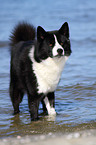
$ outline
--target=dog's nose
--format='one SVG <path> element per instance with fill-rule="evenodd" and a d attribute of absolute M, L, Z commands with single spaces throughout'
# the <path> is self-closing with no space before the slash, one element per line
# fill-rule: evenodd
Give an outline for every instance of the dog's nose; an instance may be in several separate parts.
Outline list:
<path fill-rule="evenodd" d="M 63 51 L 60 47 L 57 51 L 59 55 L 62 55 L 63 53 Z"/>

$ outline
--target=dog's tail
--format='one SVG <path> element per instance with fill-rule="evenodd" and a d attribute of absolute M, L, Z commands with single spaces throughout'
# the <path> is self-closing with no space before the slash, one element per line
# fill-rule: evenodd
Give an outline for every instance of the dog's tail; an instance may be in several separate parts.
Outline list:
<path fill-rule="evenodd" d="M 36 31 L 34 26 L 29 24 L 25 22 L 21 23 L 19 23 L 14 29 L 11 36 L 10 37 L 10 42 L 11 40 L 10 45 L 13 46 L 17 43 L 21 41 L 27 41 L 34 40 L 35 39 L 35 35 Z"/>

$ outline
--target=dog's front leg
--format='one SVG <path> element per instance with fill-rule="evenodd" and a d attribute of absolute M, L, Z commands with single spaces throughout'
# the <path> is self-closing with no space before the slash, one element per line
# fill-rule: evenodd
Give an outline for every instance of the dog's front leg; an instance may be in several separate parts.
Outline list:
<path fill-rule="evenodd" d="M 56 115 L 55 108 L 55 99 L 54 92 L 50 93 L 48 93 L 48 95 L 44 98 L 44 102 L 48 113 L 48 115 Z"/>

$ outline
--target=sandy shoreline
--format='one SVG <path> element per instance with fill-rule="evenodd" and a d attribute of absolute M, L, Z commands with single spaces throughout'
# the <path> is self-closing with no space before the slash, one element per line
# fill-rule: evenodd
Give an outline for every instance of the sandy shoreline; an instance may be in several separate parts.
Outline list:
<path fill-rule="evenodd" d="M 0 139 L 0 145 L 14 145 L 12 144 L 17 145 L 50 145 L 48 144 L 53 145 L 51 144 L 58 145 L 96 145 L 96 130 L 88 130 L 84 131 L 71 133 L 69 133 L 62 135 L 54 134 L 50 133 L 46 135 L 37 135 L 29 136 L 22 137 L 20 136 L 14 137 L 10 138 L 12 137 Z"/>

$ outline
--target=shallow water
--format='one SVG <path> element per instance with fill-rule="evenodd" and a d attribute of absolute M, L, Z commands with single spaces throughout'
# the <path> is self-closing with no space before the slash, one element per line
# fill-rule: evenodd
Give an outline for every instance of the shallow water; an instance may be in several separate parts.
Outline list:
<path fill-rule="evenodd" d="M 51 1 L 52 8 L 47 6 L 50 6 L 50 0 L 46 2 L 46 5 L 43 0 L 40 4 L 38 0 L 37 0 L 31 4 L 31 5 L 24 0 L 23 7 L 21 1 L 14 1 L 9 0 L 8 2 L 4 3 L 4 0 L 0 6 L 0 137 L 21 135 L 21 136 L 29 134 L 45 134 L 51 132 L 63 132 L 61 133 L 91 128 L 94 129 L 96 128 L 96 15 L 95 17 L 96 11 L 96 1 L 93 0 L 93 3 L 88 0 L 82 1 L 84 0 L 78 1 L 74 0 L 74 2 L 67 0 L 65 4 L 63 0 L 57 1 L 55 3 Z M 40 104 L 39 117 L 40 115 L 40 120 L 36 122 L 32 122 L 31 123 L 28 108 L 27 98 L 26 94 L 23 101 L 21 104 L 20 109 L 21 111 L 19 115 L 13 116 L 13 110 L 9 95 L 9 84 L 10 76 L 9 78 L 10 62 L 10 55 L 8 43 L 9 36 L 12 29 L 15 24 L 21 20 L 26 20 L 36 25 L 42 25 L 45 29 L 50 30 L 59 28 L 63 22 L 68 21 L 70 25 L 70 32 L 72 52 L 73 52 L 66 64 L 60 83 L 56 91 L 56 97 L 55 106 L 57 114 L 56 117 L 47 117 L 49 116 L 44 117 L 42 114 L 42 107 Z M 30 12 L 32 8 L 33 12 L 31 14 Z M 10 5 L 9 1 L 13 4 Z M 8 11 L 5 10 L 8 9 Z"/>
<path fill-rule="evenodd" d="M 62 75 L 61 81 L 56 91 L 56 99 L 55 106 L 57 114 L 56 117 L 51 117 L 45 116 L 45 118 L 42 114 L 42 107 L 40 104 L 39 117 L 40 115 L 40 120 L 36 122 L 31 122 L 30 119 L 28 108 L 27 96 L 25 95 L 23 102 L 21 104 L 20 109 L 21 111 L 19 115 L 14 116 L 12 115 L 13 111 L 9 95 L 8 86 L 9 88 L 9 73 L 10 55 L 9 51 L 8 46 L 6 46 L 0 48 L 0 54 L 2 54 L 0 57 L 1 62 L 0 65 L 1 70 L 0 73 L 0 133 L 0 137 L 18 135 L 38 134 L 42 134 L 50 132 L 66 132 L 91 128 L 96 128 L 96 89 L 95 74 L 94 69 L 89 70 L 91 69 L 91 65 L 95 66 L 95 61 L 93 61 L 94 63 L 90 64 L 90 69 L 87 65 L 86 67 L 86 63 L 81 63 L 81 66 L 78 66 L 78 62 L 76 62 L 77 56 L 75 55 L 70 57 L 70 58 L 65 67 L 65 70 Z M 77 70 L 85 66 L 85 67 L 85 71 L 84 69 L 81 72 Z M 80 60 L 81 54 L 80 56 L 80 51 L 78 48 L 79 57 L 78 55 L 78 60 Z M 88 59 L 85 52 L 84 61 Z M 92 58 L 93 60 L 93 56 L 89 56 L 91 61 Z M 96 54 L 93 53 L 93 55 L 96 55 Z M 91 75 L 92 72 L 92 77 Z"/>

